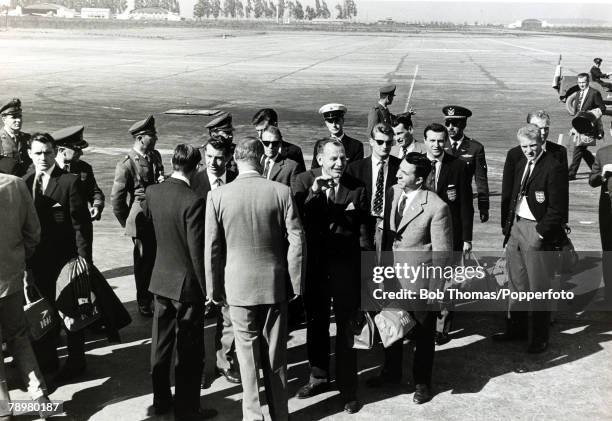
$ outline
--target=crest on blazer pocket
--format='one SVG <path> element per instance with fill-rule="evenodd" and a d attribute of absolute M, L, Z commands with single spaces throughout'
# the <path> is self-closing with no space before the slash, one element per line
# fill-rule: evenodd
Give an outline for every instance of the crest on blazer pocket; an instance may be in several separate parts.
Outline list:
<path fill-rule="evenodd" d="M 545 201 L 545 195 L 544 191 L 536 191 L 535 194 L 536 201 L 541 204 L 542 203 Z"/>
<path fill-rule="evenodd" d="M 457 193 L 455 185 L 451 185 L 453 184 L 447 186 L 447 196 L 449 200 L 453 202 L 455 201 L 457 197 Z"/>

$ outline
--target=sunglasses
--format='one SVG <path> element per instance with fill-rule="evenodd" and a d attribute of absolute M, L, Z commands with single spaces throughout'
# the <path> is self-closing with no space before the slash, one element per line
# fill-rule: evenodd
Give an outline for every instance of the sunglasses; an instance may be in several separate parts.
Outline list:
<path fill-rule="evenodd" d="M 391 145 L 393 141 L 394 140 L 387 140 L 371 139 L 374 140 L 379 146 L 383 146 L 381 145 L 386 144 Z"/>
<path fill-rule="evenodd" d="M 268 147 L 272 146 L 272 147 L 276 146 L 280 144 L 280 141 L 261 141 L 261 143 L 266 147 Z"/>
<path fill-rule="evenodd" d="M 449 120 L 445 121 L 445 126 L 448 127 L 452 126 L 456 127 L 460 127 L 463 124 L 462 121 L 452 120 Z"/>

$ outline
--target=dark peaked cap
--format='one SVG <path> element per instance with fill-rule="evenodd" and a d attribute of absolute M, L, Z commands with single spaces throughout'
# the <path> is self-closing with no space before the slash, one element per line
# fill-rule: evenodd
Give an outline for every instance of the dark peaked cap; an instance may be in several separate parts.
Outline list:
<path fill-rule="evenodd" d="M 87 142 L 83 138 L 84 125 L 80 125 L 78 126 L 73 126 L 61 129 L 50 134 L 56 140 L 56 145 L 62 147 L 83 149 L 89 146 Z"/>
<path fill-rule="evenodd" d="M 388 95 L 390 94 L 394 94 L 396 89 L 396 85 L 392 84 L 388 85 L 386 85 L 380 88 L 379 90 L 380 94 L 384 94 Z"/>
<path fill-rule="evenodd" d="M 142 134 L 156 134 L 155 123 L 155 118 L 151 115 L 145 119 L 135 123 L 129 128 L 129 132 L 132 136 L 136 136 Z"/>
<path fill-rule="evenodd" d="M 12 100 L 5 104 L 0 107 L 0 115 L 6 115 L 21 114 L 22 112 L 20 99 L 16 98 L 13 98 Z"/>
<path fill-rule="evenodd" d="M 472 112 L 468 109 L 464 107 L 455 105 L 447 105 L 442 110 L 445 119 L 466 119 L 472 116 Z"/>
<path fill-rule="evenodd" d="M 205 127 L 212 131 L 213 130 L 233 130 L 232 121 L 232 115 L 226 112 L 222 112 L 219 116 L 209 122 Z"/>

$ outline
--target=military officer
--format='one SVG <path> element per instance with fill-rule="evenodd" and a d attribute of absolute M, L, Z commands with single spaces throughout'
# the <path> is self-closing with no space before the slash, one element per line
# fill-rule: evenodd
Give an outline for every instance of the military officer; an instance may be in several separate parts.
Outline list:
<path fill-rule="evenodd" d="M 364 158 L 364 146 L 360 141 L 350 137 L 345 133 L 343 128 L 344 124 L 344 116 L 347 111 L 346 105 L 335 103 L 331 103 L 322 106 L 319 110 L 319 114 L 323 116 L 325 124 L 330 133 L 332 139 L 337 140 L 343 144 L 348 164 Z M 320 167 L 317 158 L 317 145 L 315 145 L 311 169 L 315 169 Z"/>
<path fill-rule="evenodd" d="M 7 157 L 15 160 L 15 165 L 12 169 L 14 175 L 21 176 L 25 175 L 32 162 L 27 153 L 30 134 L 21 131 L 23 121 L 22 114 L 21 102 L 17 97 L 0 107 L 0 115 L 4 126 L 0 130 L 0 156 Z"/>
<path fill-rule="evenodd" d="M 369 111 L 368 118 L 368 137 L 374 126 L 379 123 L 383 123 L 389 126 L 392 126 L 392 120 L 393 116 L 390 112 L 388 108 L 393 102 L 397 85 L 385 85 L 379 89 L 379 100 L 376 106 L 375 106 Z"/>
<path fill-rule="evenodd" d="M 230 145 L 231 157 L 227 164 L 227 169 L 237 173 L 237 166 L 233 158 L 233 153 L 235 145 L 233 142 L 233 136 L 234 128 L 232 122 L 232 114 L 225 112 L 221 112 L 217 117 L 212 120 L 205 126 L 209 131 L 210 139 L 221 140 Z"/>
<path fill-rule="evenodd" d="M 83 153 L 82 150 L 89 146 L 88 142 L 83 139 L 84 125 L 78 125 L 61 129 L 51 134 L 55 140 L 58 147 L 58 153 L 56 157 L 56 162 L 58 166 L 68 172 L 76 175 L 80 178 L 83 191 L 83 198 L 89 205 L 89 210 L 92 220 L 100 220 L 102 211 L 105 204 L 105 195 L 97 184 L 93 171 L 92 166 L 88 163 L 80 159 Z"/>
<path fill-rule="evenodd" d="M 153 317 L 151 307 L 152 295 L 148 290 L 156 253 L 156 246 L 154 233 L 152 225 L 144 216 L 140 205 L 145 197 L 145 190 L 149 185 L 161 182 L 164 178 L 164 170 L 161 155 L 155 148 L 157 137 L 154 116 L 149 117 L 132 125 L 129 130 L 134 140 L 133 148 L 119 162 L 116 167 L 114 181 L 111 194 L 111 204 L 115 215 L 121 226 L 125 228 L 125 234 L 132 237 L 134 245 L 134 274 L 136 286 L 138 307 L 140 313 L 146 317 Z"/>
<path fill-rule="evenodd" d="M 481 222 L 487 222 L 489 218 L 489 192 L 486 161 L 484 148 L 481 143 L 465 135 L 464 131 L 467 124 L 467 119 L 473 114 L 470 110 L 464 107 L 453 105 L 447 105 L 442 110 L 445 120 L 445 124 L 449 135 L 444 147 L 445 152 L 462 160 L 467 164 L 468 178 L 471 186 L 473 178 L 476 186 L 478 201 L 478 206 Z"/>

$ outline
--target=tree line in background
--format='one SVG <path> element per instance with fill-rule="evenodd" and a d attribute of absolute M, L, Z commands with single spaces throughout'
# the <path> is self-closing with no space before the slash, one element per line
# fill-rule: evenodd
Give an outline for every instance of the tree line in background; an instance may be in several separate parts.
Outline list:
<path fill-rule="evenodd" d="M 222 0 L 198 0 L 194 7 L 194 18 L 212 18 L 216 19 L 220 17 L 228 18 L 251 19 L 288 19 L 301 20 L 328 19 L 332 18 L 332 14 L 325 0 L 315 0 L 314 7 L 308 5 L 304 8 L 300 0 Z M 343 0 L 342 4 L 335 4 L 335 19 L 351 19 L 357 16 L 357 8 L 354 0 Z"/>
<path fill-rule="evenodd" d="M 158 7 L 169 11 L 175 13 L 180 13 L 180 9 L 179 5 L 178 0 L 135 0 L 135 9 L 143 8 Z"/>

